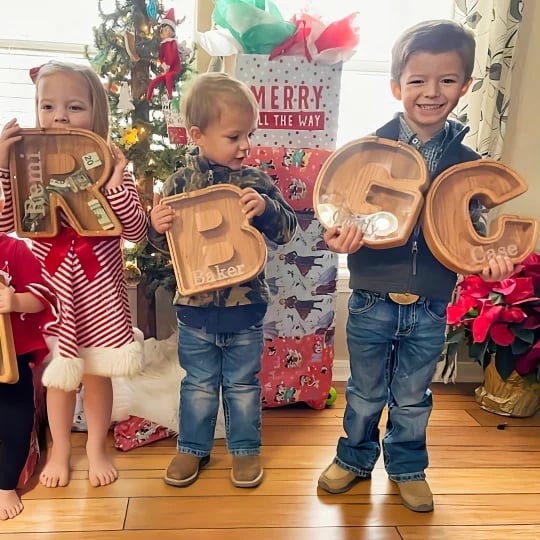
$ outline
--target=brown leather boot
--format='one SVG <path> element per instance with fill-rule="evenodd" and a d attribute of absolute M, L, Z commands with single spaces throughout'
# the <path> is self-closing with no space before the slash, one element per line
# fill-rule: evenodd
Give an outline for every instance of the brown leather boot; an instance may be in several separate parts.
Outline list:
<path fill-rule="evenodd" d="M 233 456 L 233 462 L 231 474 L 231 480 L 234 486 L 242 488 L 252 488 L 257 486 L 262 482 L 263 476 L 263 469 L 260 462 L 260 457 L 257 455 L 246 455 L 244 456 Z"/>
<path fill-rule="evenodd" d="M 201 458 L 190 454 L 182 453 L 177 453 L 169 465 L 164 478 L 165 483 L 177 487 L 185 487 L 190 485 L 196 481 L 198 477 L 200 469 L 204 468 L 210 462 L 210 456 L 205 456 Z"/>
<path fill-rule="evenodd" d="M 415 512 L 430 512 L 434 510 L 433 496 L 428 483 L 424 480 L 419 480 L 415 481 L 409 481 L 396 483 L 404 506 Z"/>
<path fill-rule="evenodd" d="M 352 487 L 365 478 L 355 475 L 354 473 L 344 469 L 334 462 L 328 466 L 321 474 L 318 481 L 318 487 L 319 487 L 329 493 L 334 494 L 344 493 L 352 488 Z"/>

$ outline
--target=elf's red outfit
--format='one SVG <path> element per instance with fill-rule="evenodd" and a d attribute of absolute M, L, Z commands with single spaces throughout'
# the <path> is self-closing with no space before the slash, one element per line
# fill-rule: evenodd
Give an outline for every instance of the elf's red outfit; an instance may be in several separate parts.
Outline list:
<path fill-rule="evenodd" d="M 163 39 L 160 45 L 159 59 L 166 70 L 164 74 L 159 75 L 150 81 L 146 98 L 149 102 L 156 87 L 161 84 L 165 84 L 169 99 L 172 99 L 172 93 L 175 80 L 180 74 L 182 69 L 180 54 L 178 48 L 178 44 L 175 37 Z"/>

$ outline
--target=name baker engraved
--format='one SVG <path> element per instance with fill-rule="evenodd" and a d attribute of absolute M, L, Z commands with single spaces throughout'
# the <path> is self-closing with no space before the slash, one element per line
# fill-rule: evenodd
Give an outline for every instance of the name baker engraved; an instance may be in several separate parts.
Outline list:
<path fill-rule="evenodd" d="M 199 270 L 193 270 L 192 275 L 193 281 L 195 285 L 202 285 L 206 283 L 211 283 L 239 275 L 245 272 L 245 264 L 239 264 L 226 267 L 222 267 L 218 265 L 214 265 L 209 267 L 215 271 L 209 270 L 205 271 Z"/>

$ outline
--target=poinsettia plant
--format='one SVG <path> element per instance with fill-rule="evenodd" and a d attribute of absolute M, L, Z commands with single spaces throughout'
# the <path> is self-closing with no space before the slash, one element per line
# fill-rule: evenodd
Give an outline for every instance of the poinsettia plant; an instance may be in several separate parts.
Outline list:
<path fill-rule="evenodd" d="M 540 382 L 540 254 L 532 252 L 515 270 L 509 278 L 498 282 L 486 282 L 478 275 L 467 276 L 459 283 L 456 301 L 447 308 L 448 323 L 452 328 L 447 340 L 449 345 L 455 345 L 464 339 L 468 345 L 470 357 L 476 360 L 485 368 L 493 357 L 498 374 L 505 380 L 514 370 L 522 376 L 534 374 Z"/>

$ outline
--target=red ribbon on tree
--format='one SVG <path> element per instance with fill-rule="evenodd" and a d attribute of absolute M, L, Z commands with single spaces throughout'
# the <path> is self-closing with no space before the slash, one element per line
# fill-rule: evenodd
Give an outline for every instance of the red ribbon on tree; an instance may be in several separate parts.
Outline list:
<path fill-rule="evenodd" d="M 44 261 L 45 267 L 51 275 L 55 274 L 72 247 L 77 256 L 84 272 L 88 280 L 91 281 L 95 278 L 101 267 L 100 263 L 95 253 L 93 248 L 97 243 L 102 242 L 105 238 L 95 237 L 84 237 L 77 234 L 72 228 L 64 227 L 61 231 L 55 238 L 52 246 Z M 111 237 L 110 240 L 115 240 Z"/>

